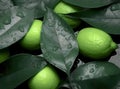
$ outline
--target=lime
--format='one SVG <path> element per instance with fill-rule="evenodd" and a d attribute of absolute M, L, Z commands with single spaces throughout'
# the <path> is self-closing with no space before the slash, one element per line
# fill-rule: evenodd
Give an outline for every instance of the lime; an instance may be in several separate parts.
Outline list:
<path fill-rule="evenodd" d="M 60 79 L 56 71 L 53 67 L 49 66 L 47 66 L 44 68 L 39 72 L 32 78 L 30 80 L 28 83 L 30 89 L 56 89 L 60 81 Z"/>
<path fill-rule="evenodd" d="M 42 26 L 42 21 L 40 20 L 34 20 L 32 24 L 32 25 L 29 30 L 25 36 L 26 37 L 22 37 L 24 38 L 20 41 L 20 45 L 24 48 L 28 50 L 36 50 L 40 49 L 40 38 Z"/>
<path fill-rule="evenodd" d="M 78 32 L 77 39 L 80 51 L 81 54 L 86 57 L 94 59 L 102 59 L 107 57 L 118 47 L 116 43 L 114 42 L 109 34 L 100 29 L 92 27 L 87 27 L 82 29 Z"/>
<path fill-rule="evenodd" d="M 62 1 L 61 1 L 55 6 L 54 10 L 56 13 L 65 14 L 73 13 L 79 11 L 80 9 L 80 8 L 72 5 L 64 2 Z"/>
<path fill-rule="evenodd" d="M 70 4 L 66 3 L 62 1 L 61 1 L 55 6 L 54 11 L 55 12 L 69 24 L 67 25 L 69 25 L 74 28 L 80 25 L 81 21 L 77 19 L 66 16 L 66 14 L 74 13 L 79 11 L 82 9 L 80 7 L 74 6 Z"/>
<path fill-rule="evenodd" d="M 10 54 L 9 49 L 7 48 L 3 49 L 1 49 L 0 52 L 0 63 L 4 62 L 5 61 L 9 58 Z"/>

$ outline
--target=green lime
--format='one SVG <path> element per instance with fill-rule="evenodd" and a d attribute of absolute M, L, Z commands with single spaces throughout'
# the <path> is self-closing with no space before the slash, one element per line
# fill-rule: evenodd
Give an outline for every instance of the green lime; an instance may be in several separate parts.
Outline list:
<path fill-rule="evenodd" d="M 0 63 L 4 62 L 5 61 L 9 58 L 10 54 L 9 49 L 7 48 L 3 49 L 1 49 L 0 52 Z"/>
<path fill-rule="evenodd" d="M 30 80 L 28 83 L 30 89 L 56 89 L 59 83 L 60 83 L 60 79 L 59 76 L 54 68 L 50 66 L 47 66 L 44 68 L 39 72 L 32 78 Z"/>
<path fill-rule="evenodd" d="M 62 1 L 61 1 L 55 6 L 54 11 L 55 12 L 62 18 L 72 27 L 74 28 L 80 25 L 81 21 L 77 19 L 66 16 L 66 14 L 74 13 L 79 11 L 82 9 L 80 7 L 74 6 L 70 4 L 66 3 Z"/>
<path fill-rule="evenodd" d="M 25 36 L 20 42 L 20 45 L 24 48 L 28 50 L 36 50 L 40 49 L 40 38 L 42 26 L 42 21 L 40 20 L 34 20 L 29 30 Z"/>
<path fill-rule="evenodd" d="M 73 28 L 78 27 L 80 25 L 81 21 L 78 19 L 73 18 L 69 17 L 66 15 L 62 14 L 58 14 L 62 19 L 66 21 L 66 23 L 67 23 Z"/>
<path fill-rule="evenodd" d="M 118 47 L 117 45 L 112 39 L 110 35 L 102 30 L 96 28 L 90 27 L 86 27 L 88 28 L 84 28 L 78 32 L 77 39 L 80 51 L 80 53 L 86 57 L 88 57 L 94 59 L 102 59 L 107 57 Z"/>
<path fill-rule="evenodd" d="M 55 6 L 54 10 L 56 13 L 65 14 L 73 13 L 79 11 L 80 9 L 80 8 L 72 5 L 64 2 L 62 1 L 61 1 Z"/>

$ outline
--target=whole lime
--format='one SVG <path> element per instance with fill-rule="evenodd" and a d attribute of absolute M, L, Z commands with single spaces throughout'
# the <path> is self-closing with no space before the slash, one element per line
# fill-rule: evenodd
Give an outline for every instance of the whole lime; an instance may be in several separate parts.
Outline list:
<path fill-rule="evenodd" d="M 8 48 L 4 48 L 6 49 L 1 49 L 0 52 L 0 63 L 4 62 L 5 61 L 9 58 L 10 54 L 10 52 Z"/>
<path fill-rule="evenodd" d="M 82 29 L 78 32 L 77 39 L 80 51 L 80 53 L 86 57 L 88 57 L 94 59 L 102 59 L 107 57 L 118 47 L 117 45 L 113 40 L 110 35 L 102 30 L 101 30 L 97 28 L 91 27 L 87 27 Z"/>
<path fill-rule="evenodd" d="M 25 36 L 24 36 L 22 40 L 21 38 L 20 44 L 22 47 L 28 50 L 36 50 L 40 49 L 40 40 L 42 25 L 42 21 L 40 20 L 34 20 L 29 30 Z"/>
<path fill-rule="evenodd" d="M 32 78 L 30 80 L 28 83 L 30 89 L 56 89 L 60 81 L 60 80 L 59 76 L 54 68 L 50 66 L 47 66 L 44 68 L 39 72 Z"/>
<path fill-rule="evenodd" d="M 68 23 L 68 25 L 69 25 L 74 28 L 80 25 L 81 21 L 77 19 L 69 17 L 66 15 L 68 14 L 77 12 L 81 10 L 81 8 L 70 4 L 66 3 L 62 1 L 61 1 L 55 6 L 54 11 L 56 13 Z"/>

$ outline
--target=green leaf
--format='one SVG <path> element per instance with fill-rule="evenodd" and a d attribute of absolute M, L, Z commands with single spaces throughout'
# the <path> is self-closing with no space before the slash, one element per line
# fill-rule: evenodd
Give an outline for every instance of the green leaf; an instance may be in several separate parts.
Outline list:
<path fill-rule="evenodd" d="M 62 0 L 70 4 L 81 7 L 88 8 L 96 8 L 105 6 L 110 4 L 116 1 L 117 0 L 76 0 L 78 1 L 74 0 Z"/>
<path fill-rule="evenodd" d="M 93 61 L 95 62 L 89 62 L 82 65 L 75 69 L 76 70 L 72 72 L 71 77 L 71 85 L 73 89 L 117 89 L 119 87 L 120 79 L 120 71 L 119 67 L 114 64 L 109 62 L 104 62 L 106 61 L 102 62 L 97 62 Z"/>
<path fill-rule="evenodd" d="M 94 9 L 90 9 L 82 11 L 81 12 L 72 14 L 72 16 L 73 16 L 75 17 L 83 20 L 92 26 L 97 28 L 101 28 L 100 29 L 105 31 L 111 34 L 120 34 L 120 28 L 119 30 L 120 26 L 119 24 L 120 22 L 120 14 L 119 16 L 120 12 L 120 3 L 116 3 L 118 4 L 114 4 L 110 6 L 104 8 Z"/>
<path fill-rule="evenodd" d="M 42 52 L 47 61 L 63 71 L 67 73 L 69 72 L 72 66 L 74 61 L 78 54 L 78 47 L 76 39 L 73 31 L 69 25 L 62 19 L 56 14 L 51 10 L 49 8 L 44 18 L 43 23 L 41 37 L 41 46 Z"/>
<path fill-rule="evenodd" d="M 39 18 L 43 17 L 46 11 L 46 7 L 52 8 L 52 10 L 55 6 L 60 0 L 12 0 L 14 4 L 18 6 L 27 8 L 28 9 L 34 9 L 35 13 L 34 11 L 35 17 L 35 18 Z"/>
<path fill-rule="evenodd" d="M 12 3 L 8 0 L 6 2 L 4 1 L 0 1 L 0 18 L 1 16 L 0 21 L 0 29 L 3 28 L 5 27 L 2 25 L 6 24 L 10 24 L 9 23 L 11 20 L 11 13 L 10 8 L 13 6 Z"/>
<path fill-rule="evenodd" d="M 17 86 L 21 84 L 25 81 L 32 77 L 33 76 L 43 68 L 45 67 L 47 63 L 46 63 L 42 57 L 35 56 L 30 54 L 18 54 L 16 55 L 15 55 L 9 58 L 7 61 L 2 64 L 3 72 L 3 73 L 0 78 L 0 89 L 13 89 L 17 87 Z"/>
<path fill-rule="evenodd" d="M 33 12 L 32 10 L 28 10 L 24 8 L 14 7 L 10 8 L 9 8 L 5 10 L 5 13 L 0 13 L 1 18 L 0 21 L 1 19 L 0 24 L 0 49 L 7 47 L 13 44 L 22 38 L 26 33 L 29 29 L 29 28 L 31 25 L 33 21 L 34 15 L 33 16 Z"/>
<path fill-rule="evenodd" d="M 116 65 L 120 68 L 120 61 L 119 63 L 120 59 L 120 43 L 118 43 L 118 48 L 114 51 L 116 52 L 112 54 L 114 55 L 111 55 L 110 59 L 107 61 L 111 62 Z M 119 41 L 118 37 L 120 36 L 116 36 L 116 39 Z M 114 38 L 113 40 L 115 40 Z"/>

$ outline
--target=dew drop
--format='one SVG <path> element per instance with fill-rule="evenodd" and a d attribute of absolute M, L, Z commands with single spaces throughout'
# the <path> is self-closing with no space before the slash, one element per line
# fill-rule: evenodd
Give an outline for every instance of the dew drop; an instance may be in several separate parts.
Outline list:
<path fill-rule="evenodd" d="M 4 22 L 5 25 L 7 25 L 11 23 L 11 19 L 6 19 Z"/>
<path fill-rule="evenodd" d="M 71 61 L 66 65 L 71 66 L 73 63 Z"/>
<path fill-rule="evenodd" d="M 48 25 L 51 27 L 55 26 L 54 25 L 53 21 L 52 23 L 51 21 Z"/>
<path fill-rule="evenodd" d="M 120 10 L 120 5 L 118 4 L 111 6 L 111 11 L 113 11 Z"/>
<path fill-rule="evenodd" d="M 4 25 L 0 25 L 0 29 L 4 29 L 3 30 L 5 29 Z"/>
<path fill-rule="evenodd" d="M 22 18 L 26 16 L 25 15 L 23 12 L 18 12 L 17 15 L 18 16 Z"/>
<path fill-rule="evenodd" d="M 19 28 L 20 32 L 24 32 L 24 27 L 23 26 L 19 26 Z"/>
<path fill-rule="evenodd" d="M 73 48 L 72 47 L 72 44 L 69 43 L 67 47 L 69 49 Z"/>
<path fill-rule="evenodd" d="M 93 69 L 92 67 L 89 72 L 92 73 L 95 71 L 94 67 Z"/>
<path fill-rule="evenodd" d="M 16 41 L 16 38 L 14 36 L 13 41 Z"/>
<path fill-rule="evenodd" d="M 84 79 L 80 76 L 78 77 L 80 81 L 81 80 Z"/>
<path fill-rule="evenodd" d="M 72 86 L 73 89 L 81 89 L 81 86 L 77 84 L 73 83 Z"/>
<path fill-rule="evenodd" d="M 54 47 L 53 50 L 53 51 L 57 51 L 58 49 L 58 47 Z"/>

